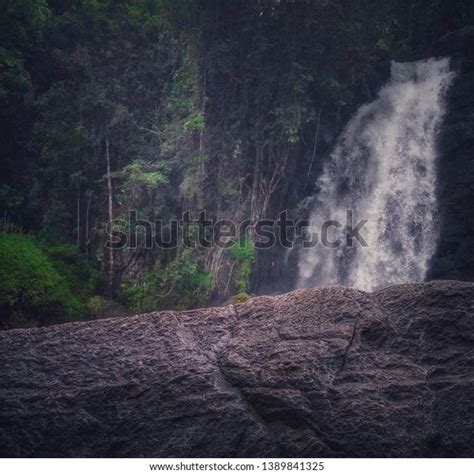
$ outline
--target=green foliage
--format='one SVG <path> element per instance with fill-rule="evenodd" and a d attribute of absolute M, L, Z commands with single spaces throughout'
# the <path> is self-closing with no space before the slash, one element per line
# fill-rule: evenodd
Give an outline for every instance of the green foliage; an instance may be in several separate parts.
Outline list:
<path fill-rule="evenodd" d="M 91 315 L 96 316 L 101 314 L 104 310 L 107 304 L 107 300 L 104 298 L 100 296 L 93 296 L 88 300 L 87 304 L 87 308 Z"/>
<path fill-rule="evenodd" d="M 87 306 L 88 312 L 93 319 L 98 319 L 106 317 L 110 317 L 127 316 L 128 314 L 125 308 L 120 305 L 116 302 L 98 295 L 89 298 L 87 302 Z"/>
<path fill-rule="evenodd" d="M 165 182 L 166 182 L 166 178 L 162 172 L 158 170 L 154 171 L 149 171 L 146 169 L 146 165 L 143 160 L 136 160 L 131 163 L 127 165 L 122 169 L 121 176 L 125 178 L 127 182 L 126 186 L 129 186 L 137 184 L 143 184 L 151 186 L 157 186 Z"/>
<path fill-rule="evenodd" d="M 233 296 L 233 300 L 235 304 L 238 304 L 243 303 L 249 300 L 250 298 L 250 296 L 246 293 L 244 291 Z"/>
<path fill-rule="evenodd" d="M 148 272 L 140 283 L 130 287 L 122 288 L 122 299 L 129 309 L 135 312 L 144 312 L 162 309 L 187 309 L 205 304 L 211 289 L 211 274 L 203 270 L 202 263 L 189 249 L 186 249 L 165 268 L 157 267 Z"/>
<path fill-rule="evenodd" d="M 117 203 L 121 205 L 123 214 L 128 209 L 140 209 L 143 218 L 147 217 L 146 212 L 150 204 L 154 204 L 156 194 L 168 183 L 168 171 L 166 162 L 146 162 L 142 160 L 135 160 L 116 172 L 112 173 L 116 188 L 120 189 L 116 196 Z M 107 179 L 104 175 L 103 180 Z"/>
<path fill-rule="evenodd" d="M 200 131 L 205 128 L 204 116 L 203 116 L 202 112 L 195 112 L 190 115 L 186 119 L 183 126 L 185 131 L 189 133 L 195 133 Z"/>
<path fill-rule="evenodd" d="M 9 51 L 4 48 L 0 48 L 0 103 L 5 102 L 14 94 L 18 94 L 27 93 L 31 87 L 30 77 L 24 66 L 24 61 L 18 54 L 12 51 Z"/>
<path fill-rule="evenodd" d="M 19 225 L 12 221 L 6 216 L 0 221 L 0 234 L 23 234 L 23 228 Z"/>
<path fill-rule="evenodd" d="M 234 279 L 235 285 L 240 294 L 247 292 L 249 288 L 255 254 L 255 247 L 249 238 L 245 238 L 241 237 L 236 243 L 228 249 L 229 256 L 238 262 L 238 277 Z"/>
<path fill-rule="evenodd" d="M 68 282 L 69 286 L 82 301 L 86 301 L 89 297 L 98 291 L 104 285 L 103 281 L 103 277 L 100 272 L 87 258 L 85 254 L 81 252 L 77 245 L 62 243 L 39 243 L 38 245 L 42 250 L 61 277 Z"/>
<path fill-rule="evenodd" d="M 58 273 L 54 266 L 45 254 L 34 242 L 30 236 L 9 234 L 0 234 L 0 306 L 2 314 L 1 326 L 6 327 L 14 326 L 17 321 L 26 320 L 31 321 L 35 324 L 43 324 L 47 322 L 74 320 L 81 317 L 85 309 L 78 299 L 71 292 L 66 279 Z"/>
<path fill-rule="evenodd" d="M 0 185 L 0 206 L 4 209 L 9 211 L 13 210 L 17 210 L 24 203 L 24 199 L 20 192 L 13 188 L 7 184 L 2 184 L 4 185 Z"/>

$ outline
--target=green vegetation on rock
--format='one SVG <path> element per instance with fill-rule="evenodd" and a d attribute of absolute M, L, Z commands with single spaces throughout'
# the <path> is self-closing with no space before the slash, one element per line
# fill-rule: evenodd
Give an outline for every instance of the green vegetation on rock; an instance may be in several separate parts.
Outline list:
<path fill-rule="evenodd" d="M 230 257 L 236 261 L 237 265 L 237 270 L 236 272 L 237 276 L 234 280 L 236 289 L 240 294 L 244 294 L 249 290 L 253 264 L 255 257 L 255 249 L 253 244 L 249 238 L 239 238 L 228 250 Z"/>
<path fill-rule="evenodd" d="M 1 327 L 10 327 L 33 324 L 42 324 L 54 321 L 70 321 L 80 318 L 85 312 L 85 307 L 77 297 L 72 293 L 68 280 L 59 273 L 49 258 L 34 242 L 33 238 L 25 235 L 7 234 L 0 234 L 0 305 L 2 317 L 0 323 Z"/>

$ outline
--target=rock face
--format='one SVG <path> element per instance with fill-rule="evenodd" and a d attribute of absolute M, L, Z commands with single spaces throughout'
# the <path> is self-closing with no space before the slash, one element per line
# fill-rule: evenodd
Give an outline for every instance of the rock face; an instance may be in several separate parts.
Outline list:
<path fill-rule="evenodd" d="M 3 331 L 0 336 L 0 456 L 230 457 L 279 456 L 295 457 L 370 456 L 474 456 L 474 284 L 449 281 L 393 286 L 372 294 L 340 287 L 300 290 L 275 297 L 257 297 L 239 305 L 183 312 L 160 312 L 128 318 L 69 324 L 39 329 Z"/>
<path fill-rule="evenodd" d="M 432 54 L 438 56 L 450 56 L 452 66 L 457 72 L 457 76 L 448 92 L 448 108 L 440 134 L 440 158 L 438 166 L 439 173 L 438 180 L 439 193 L 438 200 L 440 211 L 440 236 L 438 250 L 431 264 L 430 279 L 452 279 L 474 281 L 474 111 L 474 26 L 470 26 L 446 35 L 437 42 Z"/>

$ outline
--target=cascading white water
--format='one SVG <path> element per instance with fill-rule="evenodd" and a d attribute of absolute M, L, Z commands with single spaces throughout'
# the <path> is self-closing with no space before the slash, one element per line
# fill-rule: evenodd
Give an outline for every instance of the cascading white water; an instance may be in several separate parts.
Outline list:
<path fill-rule="evenodd" d="M 449 70 L 449 59 L 429 59 L 412 63 L 392 63 L 390 82 L 383 88 L 374 102 L 361 107 L 350 121 L 329 158 L 317 183 L 318 191 L 311 201 L 310 233 L 320 232 L 323 222 L 332 219 L 345 224 L 347 210 L 353 210 L 355 223 L 359 220 L 368 220 L 361 232 L 369 247 L 363 247 L 356 241 L 351 248 L 343 245 L 336 249 L 328 248 L 320 244 L 313 248 L 300 249 L 299 258 L 299 287 L 333 284 L 352 286 L 364 290 L 372 290 L 383 285 L 424 280 L 428 263 L 434 252 L 437 238 L 436 171 L 436 137 L 444 112 L 444 98 L 455 74 Z M 345 229 L 331 233 L 331 242 L 339 236 L 344 242 Z"/>

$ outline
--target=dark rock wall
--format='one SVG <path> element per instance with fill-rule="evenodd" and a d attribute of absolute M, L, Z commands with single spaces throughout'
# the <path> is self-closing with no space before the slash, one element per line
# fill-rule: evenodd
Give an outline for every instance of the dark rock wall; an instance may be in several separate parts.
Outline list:
<path fill-rule="evenodd" d="M 440 234 L 438 250 L 431 264 L 430 279 L 453 279 L 474 281 L 474 25 L 452 33 L 440 39 L 433 50 L 434 55 L 451 57 L 453 66 L 457 71 L 457 76 L 448 94 L 448 108 L 440 134 L 440 157 L 438 165 L 439 206 L 440 210 Z"/>
<path fill-rule="evenodd" d="M 15 330 L 0 332 L 0 456 L 231 457 L 263 456 L 314 457 L 347 456 L 474 456 L 474 283 L 435 282 L 390 287 L 372 294 L 339 287 L 299 290 L 285 295 L 255 298 L 239 305 L 182 312 L 162 312 L 133 317 L 26 330 Z"/>
<path fill-rule="evenodd" d="M 452 66 L 457 75 L 447 95 L 447 111 L 439 135 L 438 186 L 438 200 L 440 215 L 438 248 L 431 262 L 427 279 L 450 279 L 468 281 L 474 281 L 474 24 L 452 32 L 439 39 L 433 46 L 425 51 L 419 51 L 412 57 L 404 57 L 396 58 L 397 61 L 413 61 L 431 57 L 450 57 Z"/>

